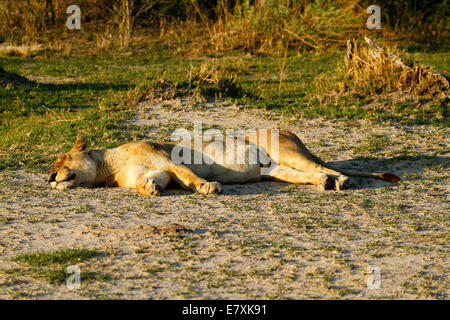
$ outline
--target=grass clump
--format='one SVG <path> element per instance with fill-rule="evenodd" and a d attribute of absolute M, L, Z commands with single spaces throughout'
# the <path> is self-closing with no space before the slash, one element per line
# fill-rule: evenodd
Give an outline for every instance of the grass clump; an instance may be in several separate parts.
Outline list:
<path fill-rule="evenodd" d="M 365 95 L 376 95 L 394 93 L 411 94 L 417 97 L 423 96 L 430 97 L 438 95 L 442 93 L 448 93 L 449 85 L 447 81 L 434 73 L 429 67 L 413 63 L 410 57 L 404 52 L 399 52 L 395 49 L 380 49 L 376 51 L 368 47 L 360 47 L 357 41 L 353 41 L 352 48 L 351 58 L 347 58 L 345 67 L 338 70 L 340 79 L 339 85 L 341 92 L 346 91 L 353 91 Z M 393 56 L 400 57 L 402 61 L 393 58 Z"/>
<path fill-rule="evenodd" d="M 202 96 L 220 96 L 237 97 L 242 95 L 243 91 L 238 79 L 238 74 L 231 66 L 221 63 L 220 64 L 216 59 L 203 63 L 198 66 L 190 65 L 187 72 L 189 86 L 194 88 L 195 91 Z"/>
<path fill-rule="evenodd" d="M 450 90 L 449 83 L 442 72 L 425 65 L 413 62 L 410 56 L 405 52 L 389 48 L 362 46 L 358 41 L 353 41 L 345 59 L 345 65 L 336 68 L 336 76 L 332 78 L 332 82 L 328 82 L 329 88 L 333 88 L 335 96 L 329 99 L 337 102 L 347 100 L 353 102 L 360 112 L 370 114 L 374 117 L 382 118 L 401 119 L 401 121 L 436 122 L 440 123 L 448 121 L 448 103 Z M 359 97 L 363 97 L 363 103 L 359 106 L 355 104 Z"/>
<path fill-rule="evenodd" d="M 363 29 L 363 13 L 355 2 L 341 1 L 321 1 L 275 0 L 257 1 L 243 0 L 237 1 L 233 5 L 227 1 L 218 1 L 215 7 L 215 19 L 210 19 L 206 13 L 192 1 L 196 13 L 199 19 L 193 19 L 180 23 L 173 23 L 167 26 L 168 31 L 161 35 L 169 47 L 182 51 L 197 52 L 220 52 L 241 49 L 252 53 L 259 52 L 273 52 L 285 47 L 287 41 L 290 47 L 305 51 L 315 50 L 328 47 L 345 46 L 345 36 Z"/>
<path fill-rule="evenodd" d="M 18 262 L 24 263 L 31 266 L 47 266 L 56 264 L 63 265 L 67 265 L 85 261 L 99 254 L 98 250 L 82 249 L 62 249 L 52 252 L 42 252 L 23 254 L 19 255 L 12 259 L 13 261 Z"/>
<path fill-rule="evenodd" d="M 49 284 L 56 285 L 62 285 L 66 284 L 69 275 L 64 267 L 60 269 L 52 270 L 46 269 L 35 273 L 35 277 L 40 278 L 46 280 Z M 91 271 L 81 272 L 81 281 L 102 281 L 102 282 L 110 280 L 112 278 L 108 275 L 97 272 Z"/>
<path fill-rule="evenodd" d="M 22 267 L 3 270 L 0 270 L 1 273 L 9 275 L 25 276 L 37 279 L 42 279 L 52 285 L 64 285 L 70 275 L 65 268 L 69 265 L 86 261 L 101 254 L 97 250 L 83 249 L 63 249 L 51 252 L 42 252 L 23 254 L 16 256 L 10 260 L 26 265 Z M 108 281 L 111 276 L 95 271 L 81 270 L 81 281 Z"/>
<path fill-rule="evenodd" d="M 10 275 L 27 276 L 36 279 L 41 279 L 52 285 L 62 285 L 66 284 L 67 280 L 70 275 L 65 268 L 59 268 L 55 269 L 51 268 L 43 268 L 39 269 L 35 268 L 28 269 L 22 268 L 13 268 L 15 269 L 1 270 L 0 269 L 0 273 Z M 87 271 L 85 272 L 81 272 L 81 281 L 107 281 L 111 279 L 109 275 L 93 271 Z"/>

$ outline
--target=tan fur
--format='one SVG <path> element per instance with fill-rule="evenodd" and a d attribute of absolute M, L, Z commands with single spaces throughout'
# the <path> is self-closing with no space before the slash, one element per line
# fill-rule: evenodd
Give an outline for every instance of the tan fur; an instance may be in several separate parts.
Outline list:
<path fill-rule="evenodd" d="M 348 175 L 376 178 L 394 182 L 399 181 L 398 177 L 391 173 L 373 173 L 335 169 L 315 156 L 306 148 L 298 137 L 287 131 L 279 130 L 279 156 L 277 160 L 273 158 L 270 142 L 273 131 L 257 130 L 255 144 L 261 148 L 266 147 L 268 156 L 277 161 L 279 166 L 267 168 L 265 175 L 261 175 L 261 169 L 266 165 L 259 160 L 253 164 L 248 162 L 251 142 L 246 138 L 246 143 L 244 150 L 246 162 L 242 163 L 235 163 L 229 164 L 224 161 L 220 162 L 220 154 L 208 152 L 208 142 L 204 142 L 200 147 L 192 145 L 190 150 L 192 154 L 201 153 L 210 163 L 194 164 L 175 164 L 171 159 L 171 153 L 176 143 L 159 144 L 152 142 L 136 142 L 128 143 L 112 149 L 87 151 L 87 141 L 83 137 L 78 137 L 75 144 L 69 152 L 57 158 L 49 175 L 49 181 L 52 187 L 59 190 L 81 186 L 93 187 L 102 185 L 134 188 L 142 195 L 159 195 L 171 181 L 175 181 L 183 188 L 204 194 L 220 193 L 222 189 L 219 183 L 244 183 L 270 179 L 299 184 L 313 184 L 321 190 L 331 189 L 340 190 L 346 188 L 348 183 Z M 225 151 L 225 141 L 220 141 L 223 145 Z M 266 135 L 268 140 L 263 141 Z M 264 141 L 269 141 L 267 146 Z M 218 182 L 208 182 L 213 180 Z"/>

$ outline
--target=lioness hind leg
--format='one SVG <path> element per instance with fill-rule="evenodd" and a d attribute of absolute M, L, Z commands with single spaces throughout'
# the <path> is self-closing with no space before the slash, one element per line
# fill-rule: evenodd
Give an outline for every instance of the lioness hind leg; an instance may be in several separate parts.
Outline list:
<path fill-rule="evenodd" d="M 335 170 L 324 167 L 320 162 L 322 162 L 320 159 L 312 155 L 311 156 L 307 156 L 298 151 L 286 150 L 280 150 L 279 161 L 280 165 L 291 167 L 301 171 L 308 172 L 322 172 L 333 175 L 339 176 L 341 173 Z"/>
<path fill-rule="evenodd" d="M 279 166 L 272 169 L 269 173 L 269 177 L 275 180 L 297 184 L 311 184 L 316 186 L 321 191 L 333 189 L 334 187 L 334 179 L 329 175 L 325 173 L 321 172 L 305 172 L 301 171 L 288 167 L 283 166 Z"/>
<path fill-rule="evenodd" d="M 290 151 L 290 150 L 283 153 L 280 152 L 280 162 L 282 165 L 291 167 L 303 172 L 321 172 L 331 176 L 334 181 L 332 184 L 334 186 L 330 189 L 339 190 L 347 189 L 349 184 L 348 177 L 335 170 L 327 168 L 320 164 L 321 160 L 314 156 L 308 157 L 301 153 L 297 151 Z"/>

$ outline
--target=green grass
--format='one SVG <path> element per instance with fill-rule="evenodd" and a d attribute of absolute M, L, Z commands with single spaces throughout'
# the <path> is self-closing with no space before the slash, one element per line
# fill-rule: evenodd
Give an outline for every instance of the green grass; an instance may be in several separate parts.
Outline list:
<path fill-rule="evenodd" d="M 17 57 L 0 57 L 0 64 L 5 70 L 29 77 L 45 77 L 49 83 L 39 83 L 34 87 L 0 86 L 0 169 L 24 167 L 38 171 L 46 171 L 55 158 L 57 154 L 68 150 L 78 134 L 83 134 L 89 138 L 93 147 L 112 147 L 128 141 L 144 138 L 145 130 L 124 123 L 134 115 L 136 104 L 145 97 L 157 95 L 159 80 L 163 78 L 181 87 L 189 87 L 189 79 L 185 76 L 189 66 L 200 66 L 205 59 L 180 57 L 154 43 L 148 50 L 142 46 L 131 51 L 129 55 L 116 52 L 85 53 L 68 57 L 56 55 L 52 57 L 38 56 L 33 58 Z M 391 110 L 374 107 L 370 103 L 375 98 L 349 94 L 336 98 L 332 96 L 333 76 L 338 66 L 343 63 L 343 52 L 302 53 L 289 52 L 286 59 L 284 74 L 280 87 L 280 72 L 283 58 L 277 55 L 247 57 L 242 51 L 233 51 L 227 55 L 225 71 L 234 75 L 222 78 L 224 82 L 200 86 L 199 93 L 208 95 L 213 91 L 215 96 L 222 91 L 246 108 L 262 108 L 275 111 L 291 117 L 317 117 L 333 119 L 369 119 L 375 121 L 391 121 L 403 123 L 430 123 L 440 126 L 449 124 L 445 105 L 449 101 L 435 101 L 427 112 L 422 112 L 413 104 L 403 103 L 392 106 Z M 450 70 L 450 63 L 444 52 L 415 52 L 413 57 L 420 62 L 428 63 L 440 69 Z"/>
<path fill-rule="evenodd" d="M 82 249 L 62 249 L 57 251 L 20 254 L 10 260 L 21 264 L 21 267 L 3 270 L 0 270 L 1 273 L 9 275 L 21 276 L 25 276 L 36 279 L 42 279 L 52 285 L 61 285 L 65 284 L 70 274 L 67 273 L 66 266 L 83 262 L 100 255 L 100 252 L 96 250 Z M 86 268 L 81 269 L 81 281 L 106 281 L 110 280 L 110 276 L 96 271 L 85 270 Z"/>
<path fill-rule="evenodd" d="M 81 262 L 85 261 L 100 254 L 97 250 L 81 249 L 62 249 L 57 251 L 49 252 L 42 252 L 22 254 L 17 256 L 12 259 L 12 261 L 18 262 L 32 266 L 38 267 L 43 266 L 55 265 L 55 264 L 64 266 Z"/>
<path fill-rule="evenodd" d="M 131 58 L 117 58 L 106 54 L 98 57 L 75 57 L 71 59 L 57 58 L 49 59 L 38 57 L 34 59 L 24 58 L 0 58 L 0 63 L 8 72 L 14 72 L 30 77 L 70 77 L 74 81 L 69 83 L 59 83 L 50 78 L 51 83 L 40 83 L 33 87 L 0 86 L 0 169 L 19 167 L 23 165 L 40 171 L 45 170 L 59 152 L 68 150 L 78 134 L 83 134 L 91 138 L 94 146 L 109 147 L 117 145 L 125 141 L 139 138 L 139 133 L 124 134 L 122 122 L 130 118 L 136 103 L 153 88 L 155 80 L 162 78 L 165 70 L 174 75 L 169 78 L 175 82 L 183 79 L 176 76 L 183 73 L 189 65 L 185 60 L 181 67 L 175 58 L 167 60 L 167 69 L 161 60 L 157 59 L 148 64 L 147 58 L 139 55 Z"/>
<path fill-rule="evenodd" d="M 0 270 L 0 272 L 8 275 L 27 276 L 36 279 L 41 279 L 47 282 L 52 285 L 62 285 L 66 284 L 67 280 L 70 275 L 65 268 L 60 268 L 56 269 L 50 268 L 42 268 L 38 269 L 34 268 L 30 269 L 18 268 L 13 269 L 5 270 Z M 82 284 L 84 280 L 85 281 L 102 281 L 100 282 L 108 281 L 112 278 L 109 275 L 98 272 L 92 271 L 86 271 L 80 274 Z"/>

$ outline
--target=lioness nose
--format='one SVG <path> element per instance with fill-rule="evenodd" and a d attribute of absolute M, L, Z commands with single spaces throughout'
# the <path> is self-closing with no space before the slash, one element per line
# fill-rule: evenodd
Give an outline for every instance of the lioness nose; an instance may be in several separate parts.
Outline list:
<path fill-rule="evenodd" d="M 48 181 L 49 183 L 55 181 L 57 173 L 50 173 L 49 178 L 48 176 Z"/>

